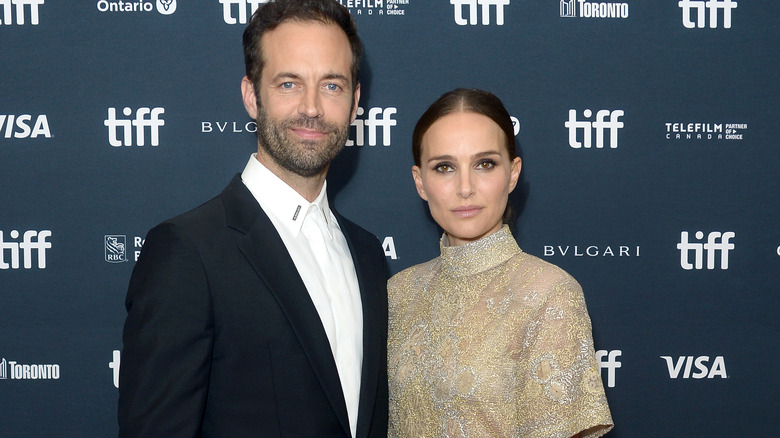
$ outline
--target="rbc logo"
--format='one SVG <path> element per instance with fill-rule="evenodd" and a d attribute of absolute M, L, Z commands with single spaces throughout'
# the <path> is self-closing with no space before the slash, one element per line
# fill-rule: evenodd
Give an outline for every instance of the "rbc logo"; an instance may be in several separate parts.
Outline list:
<path fill-rule="evenodd" d="M 449 0 L 454 7 L 454 19 L 456 24 L 460 26 L 471 25 L 476 25 L 478 22 L 478 10 L 481 9 L 481 25 L 490 25 L 491 6 L 495 6 L 496 16 L 496 25 L 504 25 L 504 7 L 509 5 L 511 0 Z M 463 15 L 464 6 L 468 6 L 468 20 L 465 19 Z"/>
<path fill-rule="evenodd" d="M 391 127 L 396 126 L 397 121 L 392 119 L 392 115 L 397 113 L 397 109 L 393 107 L 389 107 L 384 109 L 376 107 L 369 110 L 367 119 L 363 119 L 359 117 L 365 113 L 365 110 L 359 106 L 356 113 L 358 117 L 350 125 L 355 127 L 355 140 L 348 139 L 345 146 L 352 146 L 354 145 L 361 146 L 365 145 L 365 132 L 368 131 L 368 146 L 375 146 L 377 143 L 377 127 L 382 127 L 382 142 L 383 146 L 391 146 Z"/>
<path fill-rule="evenodd" d="M 596 121 L 592 122 L 588 121 L 577 121 L 577 110 L 569 109 L 569 118 L 565 123 L 565 127 L 568 128 L 569 136 L 569 145 L 573 148 L 591 148 L 592 144 L 592 131 L 596 130 L 595 148 L 604 148 L 604 136 L 605 130 L 609 129 L 609 134 L 610 148 L 618 148 L 618 130 L 624 127 L 623 122 L 618 119 L 624 115 L 623 110 L 599 110 L 596 114 Z M 592 115 L 590 108 L 583 111 L 584 118 L 590 118 Z M 582 131 L 582 143 L 578 139 L 578 131 Z M 610 120 L 604 120 L 608 115 Z"/>
<path fill-rule="evenodd" d="M 731 28 L 731 10 L 737 8 L 738 3 L 731 0 L 679 0 L 678 5 L 682 10 L 682 20 L 685 27 L 690 29 L 695 27 L 704 28 L 705 24 L 705 9 L 709 9 L 709 28 L 718 28 L 718 10 L 723 8 L 723 22 L 724 28 Z M 695 21 L 691 20 L 692 10 L 695 10 Z"/>
<path fill-rule="evenodd" d="M 111 263 L 116 263 L 127 262 L 126 249 L 126 235 L 104 235 L 105 247 L 105 261 Z"/>
<path fill-rule="evenodd" d="M 44 4 L 44 0 L 2 0 L 0 2 L 3 12 L 0 24 L 7 25 L 13 24 L 12 15 L 12 11 L 16 11 L 16 24 L 21 25 L 25 25 L 25 10 L 24 6 L 28 5 L 30 12 L 30 21 L 32 25 L 39 25 L 39 15 L 38 6 Z"/>
<path fill-rule="evenodd" d="M 46 249 L 52 248 L 52 243 L 45 240 L 53 234 L 50 230 L 45 230 L 39 231 L 30 230 L 23 233 L 23 242 L 5 241 L 3 232 L 0 230 L 0 269 L 19 269 L 20 265 L 20 251 L 23 259 L 23 265 L 24 269 L 32 269 L 32 254 L 33 250 L 37 251 L 37 267 L 40 269 L 46 269 Z M 20 236 L 18 230 L 12 230 L 9 234 L 11 239 L 16 239 Z M 10 254 L 10 265 L 6 258 L 8 251 Z"/>
<path fill-rule="evenodd" d="M 5 138 L 35 138 L 39 136 L 43 136 L 47 138 L 51 138 L 51 133 L 46 115 L 38 115 L 32 128 L 29 126 L 33 116 L 28 114 L 16 115 L 0 115 L 0 130 Z M 5 124 L 5 130 L 3 128 Z"/>
<path fill-rule="evenodd" d="M 270 0 L 218 0 L 223 6 L 223 18 L 226 24 L 236 24 L 237 22 L 241 24 L 245 24 L 249 21 L 247 17 L 251 16 L 260 5 L 268 2 Z M 238 13 L 238 21 L 232 14 L 232 5 L 237 5 Z"/>
<path fill-rule="evenodd" d="M 133 130 L 130 126 L 135 126 L 137 146 L 145 146 L 145 127 L 150 127 L 150 140 L 151 146 L 159 146 L 159 128 L 166 123 L 160 117 L 164 112 L 164 108 L 155 108 L 141 107 L 136 112 L 135 119 L 116 119 L 116 108 L 108 108 L 108 118 L 104 121 L 104 125 L 108 127 L 109 144 L 114 147 L 127 146 L 133 146 Z M 132 112 L 131 108 L 125 107 L 122 112 L 126 116 L 131 116 Z M 118 128 L 122 129 L 122 140 L 120 141 L 118 135 Z"/>
<path fill-rule="evenodd" d="M 659 356 L 666 361 L 670 379 L 677 379 L 682 371 L 682 378 L 687 379 L 689 378 L 700 379 L 706 378 L 711 379 L 718 376 L 724 379 L 728 377 L 726 371 L 725 364 L 723 356 L 718 356 L 714 358 L 712 365 L 708 368 L 709 356 L 701 356 L 694 358 L 694 356 L 680 356 L 676 361 L 670 356 Z M 696 367 L 697 371 L 692 374 L 692 366 Z"/>
<path fill-rule="evenodd" d="M 703 254 L 706 249 L 707 255 L 707 269 L 711 270 L 715 268 L 715 258 L 717 250 L 721 252 L 721 259 L 720 268 L 724 270 L 728 269 L 728 253 L 735 248 L 734 244 L 729 241 L 736 236 L 734 232 L 725 232 L 723 233 L 716 231 L 709 233 L 706 243 L 695 243 L 689 242 L 689 233 L 685 231 L 681 233 L 681 241 L 676 245 L 681 252 L 680 264 L 683 269 L 688 270 L 695 269 L 699 270 L 703 269 Z M 695 234 L 696 239 L 702 239 L 705 234 L 701 231 L 697 231 Z M 692 249 L 694 252 L 694 264 L 690 264 L 689 253 Z"/>
<path fill-rule="evenodd" d="M 621 362 L 617 361 L 617 357 L 621 356 L 622 352 L 621 350 L 614 350 L 610 351 L 604 350 L 598 350 L 596 353 L 596 359 L 601 370 L 607 369 L 607 381 L 608 387 L 612 388 L 615 387 L 615 373 L 617 368 L 621 368 Z M 603 360 L 606 356 L 607 360 Z"/>

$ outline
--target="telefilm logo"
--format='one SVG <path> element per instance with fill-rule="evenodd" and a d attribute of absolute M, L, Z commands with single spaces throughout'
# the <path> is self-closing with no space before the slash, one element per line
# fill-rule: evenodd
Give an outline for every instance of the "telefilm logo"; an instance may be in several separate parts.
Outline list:
<path fill-rule="evenodd" d="M 666 133 L 665 135 L 667 140 L 742 140 L 748 128 L 747 123 L 719 123 L 697 122 L 669 122 L 665 124 Z"/>
<path fill-rule="evenodd" d="M 268 0 L 219 0 L 219 3 L 222 4 L 223 12 L 223 19 L 226 24 L 248 24 L 248 19 L 260 5 L 268 2 Z M 234 13 L 235 11 L 237 14 L 237 19 Z"/>
<path fill-rule="evenodd" d="M 570 256 L 577 257 L 640 257 L 640 245 L 631 246 L 625 245 L 573 245 L 544 245 L 543 252 L 544 257 L 568 257 Z"/>
<path fill-rule="evenodd" d="M 398 16 L 406 15 L 406 7 L 410 4 L 410 0 L 339 0 L 339 3 L 346 7 L 352 15 L 361 16 L 359 15 Z"/>
<path fill-rule="evenodd" d="M 156 11 L 163 15 L 171 15 L 177 10 L 177 0 L 143 0 L 125 1 L 121 0 L 115 1 L 99 0 L 97 3 L 97 9 L 101 12 L 151 12 Z"/>
<path fill-rule="evenodd" d="M 56 380 L 60 378 L 60 366 L 57 364 L 22 364 L 15 361 L 7 361 L 4 357 L 0 362 L 0 380 Z"/>
<path fill-rule="evenodd" d="M 570 108 L 568 120 L 564 124 L 568 131 L 569 145 L 573 148 L 590 148 L 594 146 L 593 141 L 593 133 L 595 130 L 595 148 L 604 148 L 605 144 L 605 131 L 609 131 L 609 147 L 613 149 L 618 148 L 618 130 L 624 127 L 624 123 L 619 118 L 625 115 L 623 110 L 600 110 L 596 112 L 596 121 L 587 120 L 593 116 L 593 112 L 589 109 L 583 110 L 583 116 L 586 120 L 578 121 L 577 114 L 577 110 Z"/>
<path fill-rule="evenodd" d="M 629 7 L 628 3 L 589 2 L 584 0 L 560 0 L 559 8 L 560 8 L 560 17 L 575 18 L 579 17 L 584 18 L 628 18 L 629 14 Z"/>
<path fill-rule="evenodd" d="M 346 142 L 346 146 L 366 146 L 377 146 L 377 138 L 378 128 L 382 128 L 382 146 L 391 146 L 391 127 L 396 126 L 397 122 L 392 116 L 397 113 L 397 108 L 391 107 L 384 108 L 376 107 L 369 109 L 366 117 L 363 117 L 366 113 L 364 108 L 358 106 L 356 119 L 352 122 L 351 127 L 354 127 L 354 131 L 351 128 L 350 137 Z"/>
<path fill-rule="evenodd" d="M 45 114 L 34 116 L 29 114 L 13 115 L 6 115 L 0 114 L 0 135 L 7 139 L 16 138 L 21 139 L 43 137 L 48 138 L 52 137 L 48 119 Z M 33 116 L 35 120 L 33 123 Z"/>
<path fill-rule="evenodd" d="M 165 110 L 160 107 L 153 108 L 145 107 L 138 108 L 135 112 L 135 118 L 117 119 L 116 108 L 110 107 L 104 124 L 108 129 L 108 140 L 110 145 L 115 147 L 126 146 L 146 146 L 146 128 L 149 128 L 150 140 L 151 146 L 159 146 L 159 128 L 165 125 L 164 121 L 161 117 Z M 131 108 L 125 107 L 122 112 L 123 116 L 131 117 L 133 113 Z M 132 133 L 135 132 L 135 141 Z"/>
<path fill-rule="evenodd" d="M 19 231 L 13 229 L 7 236 L 0 230 L 0 269 L 20 269 L 20 262 L 24 269 L 32 269 L 33 265 L 33 261 L 37 261 L 36 265 L 38 269 L 45 269 L 47 265 L 46 262 L 46 250 L 52 248 L 52 242 L 45 240 L 52 235 L 51 230 L 40 230 L 42 231 L 29 230 L 24 232 L 21 242 L 17 241 L 20 235 Z"/>
<path fill-rule="evenodd" d="M 712 379 L 717 376 L 724 379 L 728 378 L 725 363 L 723 356 L 716 356 L 710 365 L 710 356 L 680 356 L 677 358 L 670 356 L 660 356 L 666 363 L 670 379 L 676 379 L 680 378 L 687 379 L 691 378 L 696 379 Z M 693 371 L 694 367 L 696 371 Z"/>
<path fill-rule="evenodd" d="M 616 359 L 623 354 L 621 350 L 613 350 L 609 351 L 605 350 L 598 350 L 596 353 L 596 358 L 599 366 L 602 371 L 606 369 L 607 371 L 607 386 L 611 388 L 615 387 L 615 379 L 616 369 L 621 367 L 623 364 Z"/>
<path fill-rule="evenodd" d="M 730 231 L 726 232 L 713 231 L 708 234 L 706 242 L 701 242 L 705 234 L 701 231 L 696 231 L 695 237 L 699 242 L 693 241 L 689 241 L 689 234 L 686 230 L 681 233 L 680 243 L 677 246 L 681 253 L 680 262 L 682 268 L 686 270 L 703 270 L 704 252 L 707 256 L 707 269 L 711 270 L 715 269 L 717 255 L 720 254 L 720 261 L 719 265 L 721 270 L 728 270 L 729 251 L 733 250 L 736 246 L 729 240 L 735 238 L 735 233 Z M 690 255 L 692 251 L 695 259 L 691 264 Z"/>
<path fill-rule="evenodd" d="M 723 28 L 731 28 L 731 13 L 732 9 L 736 9 L 738 5 L 737 1 L 729 0 L 679 0 L 678 5 L 682 10 L 682 22 L 685 27 L 690 29 L 697 28 L 704 28 L 707 21 L 709 21 L 709 28 L 717 28 L 719 21 L 719 10 L 723 10 Z"/>
<path fill-rule="evenodd" d="M 35 25 L 39 25 L 39 6 L 44 5 L 44 0 L 0 0 L 0 8 L 2 8 L 2 18 L 0 21 L 0 25 L 26 25 L 26 11 L 29 11 L 30 20 L 30 24 Z M 25 8 L 25 6 L 29 6 L 29 8 Z"/>
<path fill-rule="evenodd" d="M 500 26 L 504 24 L 505 7 L 510 5 L 510 0 L 450 0 L 450 4 L 454 6 L 454 20 L 457 25 L 462 26 L 471 25 L 473 26 L 479 24 L 486 26 L 491 25 L 491 17 L 495 17 L 495 24 Z"/>

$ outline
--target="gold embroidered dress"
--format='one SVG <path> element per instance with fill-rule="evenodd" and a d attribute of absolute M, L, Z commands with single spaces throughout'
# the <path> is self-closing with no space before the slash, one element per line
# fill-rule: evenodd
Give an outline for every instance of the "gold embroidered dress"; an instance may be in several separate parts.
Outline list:
<path fill-rule="evenodd" d="M 563 270 L 522 251 L 505 225 L 501 230 L 477 241 L 450 247 L 446 235 L 440 240 L 441 256 L 403 271 L 392 277 L 388 285 L 390 313 L 388 355 L 390 402 L 389 437 L 417 438 L 432 437 L 570 437 L 579 432 L 585 437 L 598 437 L 612 429 L 612 422 L 594 352 L 590 321 L 580 285 Z"/>

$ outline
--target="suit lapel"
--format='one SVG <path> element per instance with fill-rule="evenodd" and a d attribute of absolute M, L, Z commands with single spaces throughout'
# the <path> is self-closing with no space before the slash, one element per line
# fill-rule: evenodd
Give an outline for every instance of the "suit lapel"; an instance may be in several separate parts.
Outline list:
<path fill-rule="evenodd" d="M 317 376 L 338 418 L 345 430 L 349 432 L 349 425 L 345 402 L 337 370 L 328 339 L 316 309 L 300 276 L 281 238 L 270 220 L 237 175 L 228 187 L 223 191 L 222 196 L 226 211 L 227 225 L 246 234 L 238 243 L 239 248 L 272 294 L 283 311 L 308 358 L 313 371 Z"/>
<path fill-rule="evenodd" d="M 383 271 L 377 272 L 377 268 L 368 262 L 373 259 L 365 250 L 365 246 L 359 244 L 355 241 L 356 237 L 352 229 L 354 225 L 350 223 L 333 210 L 347 241 L 357 276 L 361 297 L 363 316 L 363 357 L 357 429 L 356 437 L 367 437 L 376 401 L 377 384 L 380 377 L 380 367 L 385 351 L 383 347 L 385 343 L 382 336 L 382 320 L 381 303 L 379 299 L 381 294 L 376 285 L 376 279 Z"/>

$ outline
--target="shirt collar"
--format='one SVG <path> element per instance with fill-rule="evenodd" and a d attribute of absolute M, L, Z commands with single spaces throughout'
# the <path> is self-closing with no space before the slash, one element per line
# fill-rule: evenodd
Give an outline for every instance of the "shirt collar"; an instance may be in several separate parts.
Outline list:
<path fill-rule="evenodd" d="M 241 176 L 243 182 L 252 194 L 266 214 L 273 217 L 278 225 L 284 227 L 287 232 L 297 237 L 301 229 L 306 215 L 317 210 L 309 207 L 315 205 L 322 211 L 331 239 L 333 234 L 331 228 L 335 225 L 326 194 L 327 183 L 326 181 L 314 202 L 309 202 L 255 158 L 257 154 L 253 152 Z"/>

